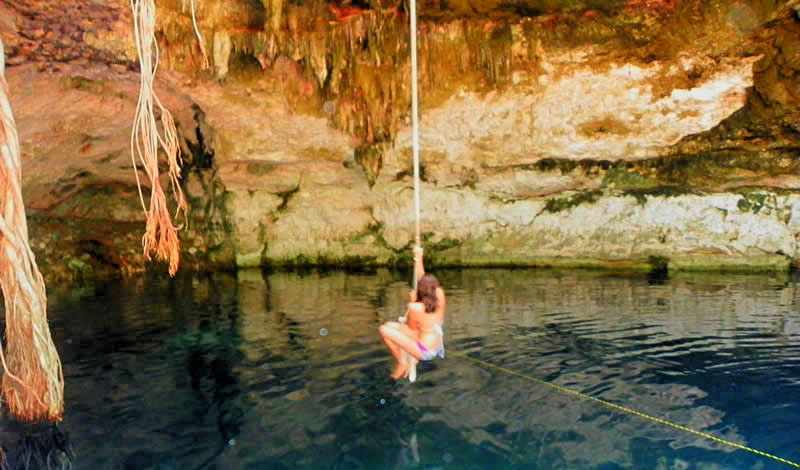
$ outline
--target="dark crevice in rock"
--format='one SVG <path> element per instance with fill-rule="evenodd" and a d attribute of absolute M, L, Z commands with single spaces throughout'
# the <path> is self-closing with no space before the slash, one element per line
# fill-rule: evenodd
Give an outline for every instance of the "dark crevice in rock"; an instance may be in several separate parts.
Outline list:
<path fill-rule="evenodd" d="M 276 208 L 275 212 L 279 214 L 286 211 L 289 203 L 295 194 L 297 194 L 300 190 L 300 185 L 290 190 L 284 192 L 276 193 L 277 196 L 283 200 L 277 208 Z"/>
<path fill-rule="evenodd" d="M 363 169 L 367 179 L 370 189 L 374 186 L 375 182 L 379 175 L 383 162 L 384 142 L 371 145 L 364 145 L 356 148 L 354 152 L 354 159 Z"/>
<path fill-rule="evenodd" d="M 648 259 L 648 263 L 650 264 L 651 268 L 647 275 L 648 282 L 651 284 L 661 284 L 669 278 L 668 269 L 669 259 L 662 256 L 650 256 Z"/>
<path fill-rule="evenodd" d="M 196 170 L 208 170 L 213 168 L 214 164 L 215 151 L 211 145 L 213 141 L 213 129 L 206 123 L 205 114 L 196 104 L 192 106 L 194 113 L 194 118 L 197 123 L 197 127 L 195 129 L 197 142 L 193 144 L 190 140 L 186 139 L 186 143 L 192 154 L 192 158 L 185 168 L 187 170 L 195 169 Z"/>

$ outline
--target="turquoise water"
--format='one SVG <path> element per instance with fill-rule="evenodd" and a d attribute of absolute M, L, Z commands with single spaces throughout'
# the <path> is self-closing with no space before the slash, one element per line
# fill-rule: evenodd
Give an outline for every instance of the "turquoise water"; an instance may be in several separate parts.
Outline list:
<path fill-rule="evenodd" d="M 448 317 L 445 327 L 447 358 L 420 366 L 417 384 L 389 379 L 391 363 L 375 331 L 378 325 L 401 314 L 409 283 L 405 273 L 350 273 L 338 272 L 266 273 L 259 271 L 178 276 L 175 280 L 143 278 L 49 292 L 51 329 L 65 367 L 67 412 L 61 428 L 72 442 L 74 469 L 540 469 L 652 469 L 657 470 L 790 469 L 788 465 L 634 416 L 468 360 L 465 355 L 793 461 L 800 461 L 800 299 L 797 279 L 790 276 L 692 276 L 662 280 L 586 273 L 525 270 L 467 270 L 437 272 L 448 295 Z"/>

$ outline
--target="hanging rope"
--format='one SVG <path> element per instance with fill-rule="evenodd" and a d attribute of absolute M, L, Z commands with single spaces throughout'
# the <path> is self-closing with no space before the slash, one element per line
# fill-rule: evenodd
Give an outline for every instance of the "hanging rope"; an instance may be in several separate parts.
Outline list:
<path fill-rule="evenodd" d="M 12 414 L 19 419 L 26 421 L 60 420 L 63 412 L 63 396 L 64 382 L 61 363 L 51 336 L 46 315 L 46 293 L 45 284 L 29 244 L 27 223 L 21 188 L 22 183 L 19 141 L 15 122 L 9 100 L 9 90 L 4 74 L 4 54 L 2 41 L 0 41 L 0 187 L 4 193 L 0 200 L 0 285 L 4 300 L 6 323 L 5 337 L 7 341 L 6 355 L 0 345 L 0 363 L 4 372 L 2 379 L 3 396 Z"/>
<path fill-rule="evenodd" d="M 419 145 L 418 112 L 417 67 L 417 54 L 416 37 L 417 33 L 416 18 L 416 0 L 410 0 L 410 37 L 411 71 L 412 111 L 412 135 L 414 192 L 415 214 L 415 246 L 421 246 L 420 225 L 420 193 L 419 170 Z M 416 367 L 418 360 L 403 350 L 403 361 L 409 368 L 409 382 L 415 382 L 417 374 Z M 413 288 L 416 292 L 417 286 L 416 258 L 412 268 L 412 280 Z M 402 324 L 407 322 L 407 313 L 398 319 Z"/>
<path fill-rule="evenodd" d="M 739 444 L 659 418 L 579 392 L 499 366 L 456 352 L 455 354 L 482 366 L 493 369 L 543 385 L 550 387 L 561 392 L 594 402 L 621 412 L 629 414 L 713 441 L 719 444 L 725 445 L 761 456 L 796 468 L 800 468 L 799 464 L 783 458 Z M 412 106 L 412 138 L 415 220 L 415 244 L 419 246 L 421 241 L 420 232 L 420 197 L 419 154 L 418 103 L 417 68 L 417 47 L 416 0 L 410 0 L 410 39 L 412 84 L 411 82 Z M 413 383 L 416 379 L 416 360 L 404 352 L 404 358 L 411 368 L 409 379 Z M 412 274 L 414 290 L 417 286 L 416 271 Z M 404 322 L 405 316 L 399 319 Z"/>
<path fill-rule="evenodd" d="M 413 175 L 415 212 L 415 242 L 416 246 L 421 246 L 420 225 L 420 205 L 419 136 L 418 111 L 418 91 L 417 68 L 417 33 L 416 10 L 416 0 L 410 0 L 410 46 L 411 60 L 412 128 Z M 416 272 L 412 274 L 414 290 L 417 286 L 417 279 Z"/>

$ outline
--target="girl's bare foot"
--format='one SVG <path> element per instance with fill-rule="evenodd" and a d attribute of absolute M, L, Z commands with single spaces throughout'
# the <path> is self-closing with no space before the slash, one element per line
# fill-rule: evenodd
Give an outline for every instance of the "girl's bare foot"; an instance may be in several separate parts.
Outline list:
<path fill-rule="evenodd" d="M 409 369 L 407 365 L 401 363 L 397 363 L 391 375 L 392 378 L 397 379 L 404 377 L 408 377 Z"/>

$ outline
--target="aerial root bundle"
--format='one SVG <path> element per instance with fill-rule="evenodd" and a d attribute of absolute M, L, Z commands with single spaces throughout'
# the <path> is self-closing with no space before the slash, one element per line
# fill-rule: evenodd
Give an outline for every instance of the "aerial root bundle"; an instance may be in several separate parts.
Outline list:
<path fill-rule="evenodd" d="M 1 386 L 4 398 L 11 413 L 20 420 L 29 421 L 60 420 L 63 413 L 63 393 L 64 383 L 61 363 L 50 333 L 46 315 L 46 294 L 44 281 L 29 245 L 27 224 L 21 188 L 20 150 L 16 126 L 10 106 L 8 85 L 5 79 L 3 63 L 0 58 L 0 188 L 4 196 L 0 199 L 0 287 L 3 291 L 6 320 L 6 349 L 0 348 L 0 363 L 4 372 Z M 0 41 L 0 57 L 3 57 L 3 49 Z"/>
<path fill-rule="evenodd" d="M 187 205 L 180 187 L 180 172 L 179 147 L 176 127 L 171 114 L 160 102 L 153 89 L 155 74 L 158 66 L 159 54 L 158 47 L 154 37 L 156 10 L 154 0 L 132 0 L 131 4 L 133 12 L 134 30 L 141 71 L 139 102 L 136 109 L 131 137 L 131 154 L 135 169 L 138 161 L 143 167 L 151 188 L 151 195 L 149 205 L 145 203 L 138 171 L 135 172 L 140 199 L 147 219 L 146 228 L 142 243 L 145 254 L 149 260 L 153 252 L 157 258 L 169 262 L 169 275 L 174 275 L 178 268 L 180 256 L 178 230 L 182 227 L 173 225 L 167 204 L 167 200 L 159 179 L 158 156 L 159 145 L 164 150 L 169 168 L 168 173 L 174 197 L 177 204 L 175 218 L 181 213 L 186 213 Z M 154 105 L 160 110 L 162 132 L 159 132 Z"/>

